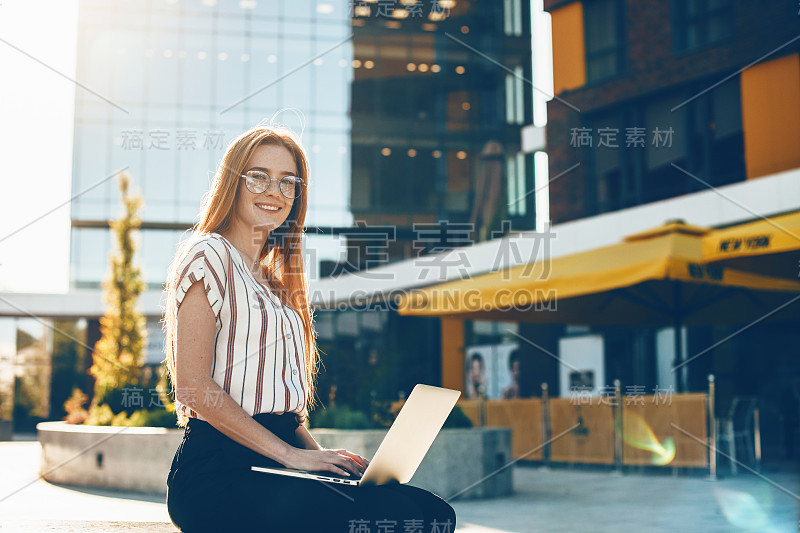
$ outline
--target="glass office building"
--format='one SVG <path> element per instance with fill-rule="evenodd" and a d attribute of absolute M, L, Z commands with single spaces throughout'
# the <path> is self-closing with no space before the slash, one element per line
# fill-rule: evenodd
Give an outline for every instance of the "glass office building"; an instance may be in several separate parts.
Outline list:
<path fill-rule="evenodd" d="M 355 217 L 371 224 L 388 224 L 397 228 L 395 240 L 388 245 L 390 260 L 415 256 L 419 248 L 409 244 L 418 236 L 420 225 L 441 222 L 470 224 L 475 230 L 500 230 L 500 219 L 510 220 L 516 230 L 533 228 L 533 156 L 520 153 L 521 127 L 532 122 L 531 56 L 530 5 L 520 0 L 490 1 L 443 0 L 394 2 L 355 2 L 353 23 L 354 47 L 352 98 L 352 185 L 351 208 Z M 475 231 L 470 239 L 480 240 L 480 231 Z"/>
<path fill-rule="evenodd" d="M 521 128 L 532 123 L 530 4 L 520 0 L 488 1 L 444 0 L 355 1 L 353 5 L 353 73 L 351 107 L 352 127 L 352 165 L 350 206 L 355 220 L 363 224 L 348 231 L 346 261 L 322 272 L 336 274 L 379 266 L 382 262 L 413 258 L 492 237 L 505 231 L 535 228 L 532 154 L 521 153 Z M 442 384 L 442 329 L 439 319 L 403 316 L 382 310 L 331 310 L 317 313 L 317 328 L 322 352 L 344 356 L 325 358 L 325 371 L 318 383 L 319 397 L 364 409 L 373 416 L 381 412 L 380 402 L 408 395 L 416 383 Z M 458 265 L 435 270 L 452 276 Z"/>
<path fill-rule="evenodd" d="M 159 290 L 165 278 L 167 265 L 183 232 L 196 220 L 202 196 L 228 143 L 241 132 L 262 121 L 286 124 L 298 131 L 309 154 L 313 181 L 307 224 L 312 227 L 347 226 L 353 220 L 348 208 L 350 165 L 349 87 L 352 77 L 352 46 L 348 6 L 345 0 L 314 2 L 307 0 L 254 1 L 236 0 L 81 0 L 79 11 L 77 78 L 84 88 L 76 90 L 71 251 L 71 283 L 74 288 L 98 287 L 107 270 L 107 251 L 113 246 L 107 222 L 121 212 L 116 180 L 109 178 L 118 170 L 127 169 L 145 199 L 139 261 L 148 288 Z"/>
<path fill-rule="evenodd" d="M 250 0 L 84 0 L 80 3 L 77 78 L 85 88 L 76 92 L 71 251 L 71 281 L 74 288 L 98 287 L 107 269 L 106 251 L 112 247 L 107 222 L 119 214 L 119 197 L 113 173 L 126 168 L 145 198 L 140 254 L 142 272 L 150 290 L 160 289 L 176 242 L 197 217 L 201 199 L 228 142 L 244 130 L 281 112 L 274 120 L 300 130 L 310 157 L 313 186 L 310 191 L 308 246 L 312 281 L 320 274 L 315 268 L 323 259 L 335 264 L 354 248 L 374 245 L 341 232 L 358 220 L 370 225 L 390 224 L 397 229 L 386 256 L 390 261 L 414 255 L 415 225 L 442 221 L 470 223 L 485 230 L 499 229 L 499 219 L 510 219 L 515 230 L 533 228 L 533 156 L 520 153 L 521 126 L 532 123 L 530 6 L 520 0 L 485 2 L 458 0 L 301 0 L 260 1 Z M 471 238 L 490 238 L 487 230 Z"/>

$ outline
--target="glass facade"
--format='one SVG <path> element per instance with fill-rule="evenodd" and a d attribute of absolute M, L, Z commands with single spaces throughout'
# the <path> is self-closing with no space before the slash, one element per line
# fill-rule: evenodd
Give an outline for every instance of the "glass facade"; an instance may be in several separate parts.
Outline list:
<path fill-rule="evenodd" d="M 13 412 L 15 388 L 16 330 L 16 319 L 2 317 L 0 323 L 0 438 L 7 439 L 10 435 L 10 426 L 5 426 L 4 423 L 13 420 Z"/>
<path fill-rule="evenodd" d="M 518 164 L 521 126 L 532 123 L 530 5 L 512 0 L 502 2 L 420 1 L 396 3 L 394 10 L 382 7 L 385 3 L 356 2 L 353 21 L 352 150 L 351 208 L 355 217 L 372 225 L 391 224 L 397 227 L 397 240 L 387 244 L 390 260 L 409 257 L 411 248 L 406 239 L 415 237 L 415 225 L 445 220 L 452 223 L 472 223 L 492 230 L 497 220 L 511 217 L 516 229 L 533 228 L 533 195 L 526 194 L 533 186 L 533 165 Z M 499 161 L 513 160 L 514 185 L 505 185 L 504 172 L 490 172 L 484 152 L 491 143 L 498 143 L 503 155 Z M 498 188 L 497 203 L 487 208 L 477 194 Z M 506 190 L 520 201 L 509 211 Z M 491 213 L 489 220 L 479 220 L 478 213 Z"/>
<path fill-rule="evenodd" d="M 308 226 L 348 226 L 353 219 L 348 209 L 350 162 L 349 86 L 352 76 L 352 46 L 347 1 L 341 1 L 137 0 L 108 1 L 84 0 L 80 1 L 77 78 L 88 90 L 76 90 L 73 196 L 78 195 L 72 203 L 71 281 L 74 287 L 98 287 L 107 269 L 107 253 L 112 244 L 106 221 L 120 214 L 118 186 L 111 176 L 119 169 L 127 169 L 145 199 L 139 259 L 145 281 L 155 290 L 163 284 L 168 263 L 184 229 L 190 227 L 199 212 L 201 198 L 228 143 L 241 132 L 261 122 L 286 124 L 300 133 L 309 155 L 313 185 L 309 195 Z"/>
<path fill-rule="evenodd" d="M 75 387 L 91 391 L 92 379 L 87 373 L 91 360 L 86 337 L 86 320 L 69 319 L 65 320 L 13 317 L 0 317 L 0 439 L 9 438 L 9 434 L 2 438 L 4 426 L 12 421 L 16 431 L 34 431 L 36 422 L 47 419 L 61 419 L 65 414 L 64 403 L 70 396 Z"/>
<path fill-rule="evenodd" d="M 53 350 L 54 328 L 53 321 L 47 319 L 2 317 L 0 321 L 0 424 L 13 420 L 24 426 L 26 421 L 47 419 L 51 414 L 52 401 L 51 392 L 51 384 L 53 380 Z M 57 397 L 62 403 L 66 398 Z"/>
<path fill-rule="evenodd" d="M 487 227 L 501 218 L 511 218 L 515 229 L 533 228 L 533 165 L 519 155 L 521 126 L 532 122 L 530 6 L 517 0 L 500 2 L 432 1 L 403 2 L 190 0 L 80 1 L 77 78 L 85 86 L 76 93 L 71 252 L 72 287 L 98 287 L 107 270 L 107 254 L 113 245 L 106 223 L 121 212 L 114 173 L 125 168 L 145 198 L 139 262 L 149 289 L 161 288 L 175 244 L 196 219 L 201 199 L 228 142 L 251 125 L 272 120 L 300 130 L 310 157 L 312 178 L 307 223 L 310 228 L 349 228 L 356 218 L 369 224 L 394 224 L 402 237 L 392 244 L 389 260 L 409 257 L 414 224 L 438 221 L 471 222 Z M 310 230 L 307 245 L 311 278 L 317 274 L 320 261 L 341 262 L 344 241 Z M 490 143 L 499 143 L 503 171 L 490 171 L 482 153 Z M 498 191 L 496 205 L 486 208 L 475 190 Z"/>

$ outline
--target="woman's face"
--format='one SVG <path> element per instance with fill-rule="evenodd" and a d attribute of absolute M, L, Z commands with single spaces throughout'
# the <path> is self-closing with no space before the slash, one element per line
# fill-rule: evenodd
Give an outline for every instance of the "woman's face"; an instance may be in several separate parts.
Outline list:
<path fill-rule="evenodd" d="M 477 359 L 473 359 L 471 362 L 471 374 L 474 379 L 480 379 L 482 376 L 482 366 L 481 361 Z"/>
<path fill-rule="evenodd" d="M 297 176 L 298 173 L 294 159 L 288 149 L 280 145 L 259 145 L 254 151 L 248 160 L 242 174 L 252 170 L 259 170 L 267 173 L 273 179 L 266 191 L 255 195 L 247 188 L 245 178 L 239 178 L 238 200 L 235 211 L 235 217 L 246 227 L 254 231 L 260 228 L 270 231 L 281 225 L 287 218 L 291 210 L 294 200 L 286 197 L 280 192 L 279 181 L 285 176 Z"/>

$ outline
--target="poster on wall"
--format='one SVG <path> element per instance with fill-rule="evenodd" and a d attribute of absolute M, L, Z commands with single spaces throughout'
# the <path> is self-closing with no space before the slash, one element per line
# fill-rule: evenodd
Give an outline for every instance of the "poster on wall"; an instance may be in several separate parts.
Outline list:
<path fill-rule="evenodd" d="M 604 347 L 602 335 L 582 335 L 559 339 L 559 357 L 561 364 L 559 368 L 560 376 L 560 397 L 571 397 L 578 393 L 592 395 L 600 394 L 601 388 L 605 386 L 604 365 Z"/>
<path fill-rule="evenodd" d="M 518 380 L 519 374 L 519 362 L 516 352 L 519 345 L 512 343 L 492 345 L 481 345 L 469 347 L 465 350 L 465 398 L 478 398 L 482 391 L 486 399 L 519 398 Z"/>

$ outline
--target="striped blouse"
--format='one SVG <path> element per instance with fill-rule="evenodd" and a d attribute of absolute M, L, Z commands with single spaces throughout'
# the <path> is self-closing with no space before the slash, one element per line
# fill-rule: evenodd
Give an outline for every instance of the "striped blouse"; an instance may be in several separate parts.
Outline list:
<path fill-rule="evenodd" d="M 238 251 L 227 239 L 215 233 L 198 237 L 178 267 L 177 308 L 192 284 L 202 279 L 207 299 L 216 318 L 216 340 L 211 371 L 213 379 L 249 414 L 295 412 L 300 423 L 307 416 L 306 389 L 305 333 L 300 315 L 292 308 L 283 304 L 278 297 L 265 286 L 256 280 Z M 195 411 L 176 401 L 176 411 L 189 417 L 201 418 Z M 222 398 L 195 397 L 195 401 L 217 406 Z M 190 396 L 193 391 L 181 391 Z"/>

